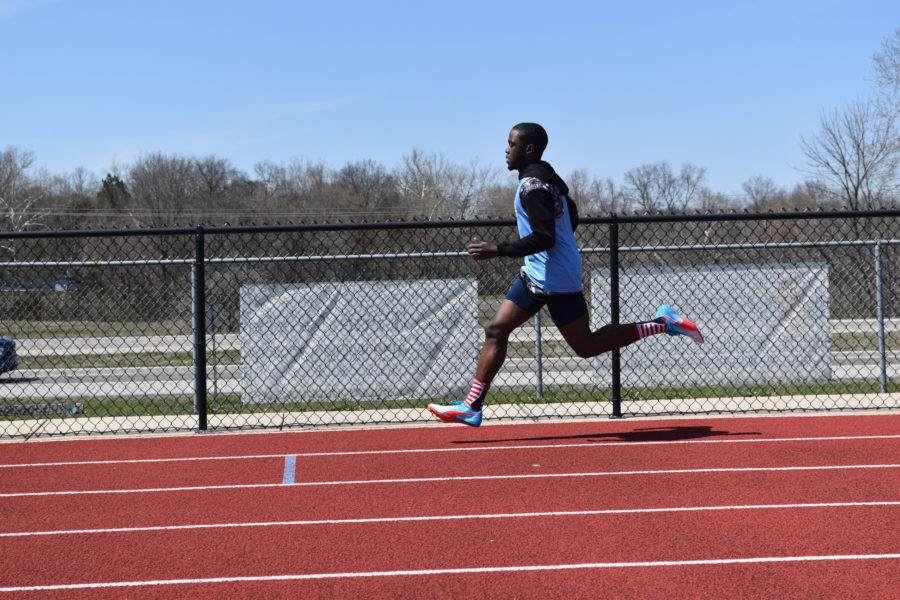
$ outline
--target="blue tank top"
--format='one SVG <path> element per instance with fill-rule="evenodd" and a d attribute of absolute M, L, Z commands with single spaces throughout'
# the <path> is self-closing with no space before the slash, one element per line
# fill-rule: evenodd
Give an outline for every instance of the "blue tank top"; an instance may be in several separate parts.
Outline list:
<path fill-rule="evenodd" d="M 532 177 L 526 177 L 520 181 L 515 198 L 515 208 L 519 235 L 523 238 L 532 233 L 531 225 L 521 199 L 531 190 L 541 188 L 550 193 L 554 199 L 555 229 L 556 242 L 554 246 L 548 250 L 526 256 L 523 270 L 530 280 L 547 294 L 570 293 L 582 291 L 582 265 L 578 248 L 576 244 L 565 197 L 556 186 Z"/>

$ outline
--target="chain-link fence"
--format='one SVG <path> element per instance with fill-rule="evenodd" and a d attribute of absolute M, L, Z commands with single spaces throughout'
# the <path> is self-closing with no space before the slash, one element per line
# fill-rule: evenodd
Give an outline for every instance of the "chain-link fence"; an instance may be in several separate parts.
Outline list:
<path fill-rule="evenodd" d="M 462 249 L 473 236 L 496 241 L 518 237 L 512 221 L 448 222 L 60 232 L 0 234 L 7 259 L 0 264 L 0 334 L 9 338 L 0 368 L 0 436 L 24 436 L 80 433 L 311 426 L 335 424 L 430 421 L 427 403 L 465 396 L 473 376 L 485 325 L 517 275 L 520 259 L 473 262 Z M 900 408 L 900 211 L 873 212 L 617 217 L 584 219 L 576 232 L 584 264 L 584 288 L 596 326 L 651 319 L 658 305 L 666 302 L 698 323 L 707 337 L 702 347 L 684 338 L 657 336 L 593 359 L 577 358 L 543 312 L 511 336 L 506 362 L 489 392 L 486 419 L 619 415 L 881 408 Z"/>

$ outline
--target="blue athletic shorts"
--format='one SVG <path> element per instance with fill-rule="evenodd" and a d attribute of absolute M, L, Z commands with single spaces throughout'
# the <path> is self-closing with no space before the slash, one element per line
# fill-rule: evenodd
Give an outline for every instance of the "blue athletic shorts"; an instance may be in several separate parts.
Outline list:
<path fill-rule="evenodd" d="M 587 304 L 582 292 L 559 294 L 535 294 L 530 291 L 524 279 L 524 275 L 520 275 L 513 284 L 505 298 L 532 315 L 536 314 L 545 304 L 556 327 L 561 327 L 573 322 L 588 312 Z"/>

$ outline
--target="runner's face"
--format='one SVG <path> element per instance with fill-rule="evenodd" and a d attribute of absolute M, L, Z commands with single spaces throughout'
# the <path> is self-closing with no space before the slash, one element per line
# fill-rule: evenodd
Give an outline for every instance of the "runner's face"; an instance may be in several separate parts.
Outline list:
<path fill-rule="evenodd" d="M 519 132 L 514 129 L 509 132 L 508 145 L 506 149 L 506 159 L 508 171 L 518 170 L 527 165 L 535 147 L 531 144 L 526 144 L 520 139 Z"/>

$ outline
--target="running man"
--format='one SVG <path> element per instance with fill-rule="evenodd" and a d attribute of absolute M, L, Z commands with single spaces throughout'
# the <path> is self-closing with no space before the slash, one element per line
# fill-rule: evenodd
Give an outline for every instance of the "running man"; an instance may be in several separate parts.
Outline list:
<path fill-rule="evenodd" d="M 510 132 L 505 156 L 508 169 L 518 171 L 519 183 L 515 198 L 515 209 L 520 240 L 495 244 L 474 238 L 467 248 L 469 255 L 478 261 L 504 257 L 524 257 L 524 265 L 496 314 L 485 327 L 485 338 L 472 387 L 466 399 L 453 401 L 450 405 L 429 404 L 428 409 L 443 421 L 478 427 L 481 423 L 485 397 L 505 358 L 510 334 L 546 305 L 554 323 L 566 341 L 579 357 L 586 358 L 623 347 L 650 336 L 665 333 L 672 336 L 683 335 L 702 345 L 704 337 L 696 325 L 665 305 L 660 306 L 652 321 L 605 326 L 595 331 L 590 331 L 588 310 L 582 289 L 582 265 L 574 234 L 577 224 L 577 211 L 566 184 L 542 157 L 549 138 L 543 127 L 535 123 L 519 123 Z"/>

